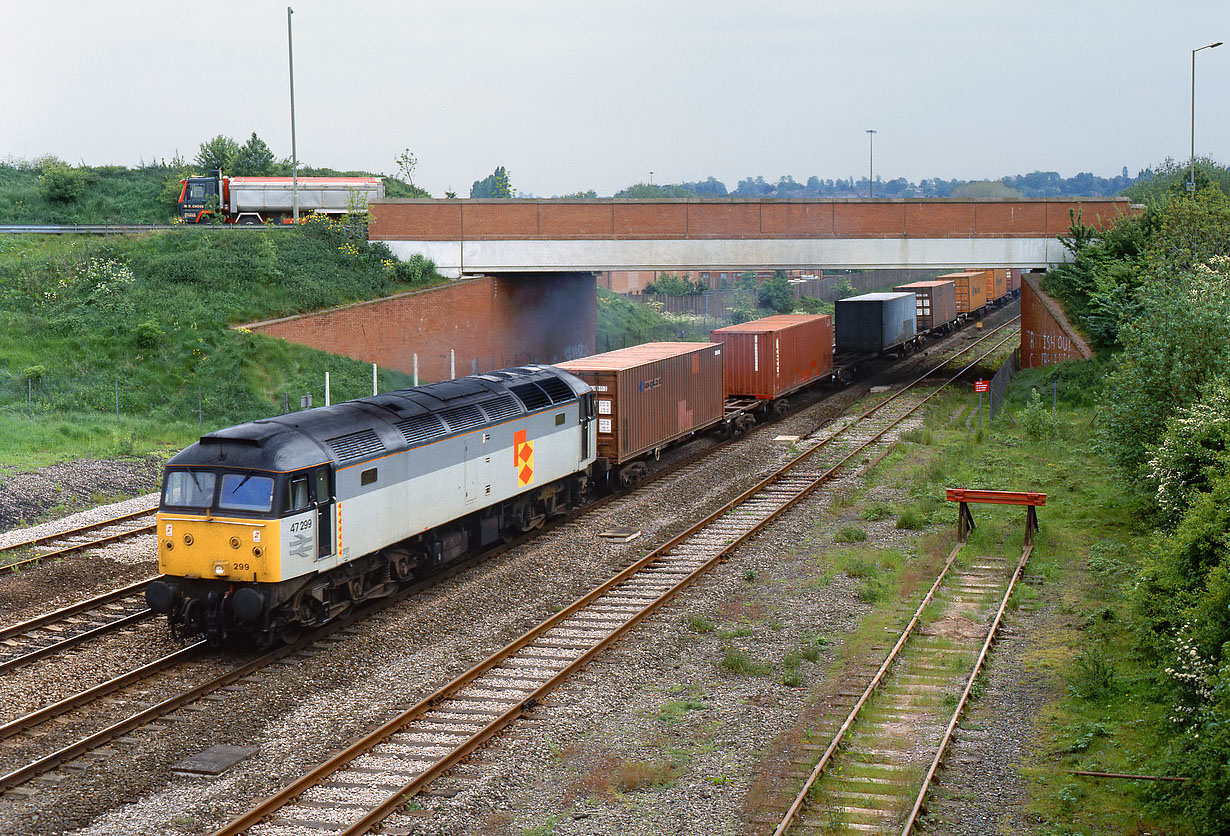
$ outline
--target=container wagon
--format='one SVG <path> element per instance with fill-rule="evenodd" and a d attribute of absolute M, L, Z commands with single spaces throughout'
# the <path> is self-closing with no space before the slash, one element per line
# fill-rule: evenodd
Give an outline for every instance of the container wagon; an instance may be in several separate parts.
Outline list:
<path fill-rule="evenodd" d="M 966 271 L 936 276 L 937 281 L 952 281 L 955 287 L 956 295 L 956 308 L 958 315 L 971 316 L 977 316 L 988 303 L 986 271 Z"/>
<path fill-rule="evenodd" d="M 786 396 L 830 375 L 833 369 L 833 329 L 831 316 L 823 315 L 778 315 L 713 330 L 711 340 L 724 346 L 724 388 L 728 413 L 742 409 L 762 410 L 770 407 L 780 416 L 789 408 Z"/>
<path fill-rule="evenodd" d="M 681 439 L 722 423 L 725 417 L 723 382 L 723 345 L 711 343 L 662 342 L 639 345 L 556 364 L 560 368 L 593 387 L 597 423 L 595 475 L 617 479 L 620 486 L 632 485 L 649 473 L 645 459 L 658 456 L 665 447 Z"/>
<path fill-rule="evenodd" d="M 956 289 L 953 281 L 930 280 L 904 284 L 894 287 L 894 292 L 906 292 L 915 294 L 916 329 L 919 334 L 934 333 L 947 333 L 957 326 Z"/>

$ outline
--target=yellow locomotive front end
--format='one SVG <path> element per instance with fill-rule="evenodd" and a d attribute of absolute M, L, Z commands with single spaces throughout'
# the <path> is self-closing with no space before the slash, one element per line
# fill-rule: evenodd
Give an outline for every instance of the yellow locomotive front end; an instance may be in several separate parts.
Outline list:
<path fill-rule="evenodd" d="M 265 633 L 269 630 L 268 616 L 277 596 L 274 592 L 284 581 L 280 535 L 283 525 L 279 488 L 285 489 L 282 474 L 240 469 L 171 466 L 165 473 L 162 500 L 157 518 L 158 562 L 162 578 L 150 584 L 145 595 L 152 610 L 169 615 L 173 629 L 182 636 L 202 634 L 215 641 L 240 633 Z"/>
<path fill-rule="evenodd" d="M 247 519 L 237 517 L 207 516 L 160 512 L 157 517 L 159 572 L 165 575 L 190 578 L 208 578 L 241 582 L 274 583 L 280 581 L 279 521 Z"/>

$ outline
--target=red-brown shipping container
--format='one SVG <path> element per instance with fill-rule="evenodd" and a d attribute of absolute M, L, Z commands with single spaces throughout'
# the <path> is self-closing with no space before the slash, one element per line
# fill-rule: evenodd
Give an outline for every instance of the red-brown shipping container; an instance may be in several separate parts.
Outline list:
<path fill-rule="evenodd" d="M 1018 268 L 1012 268 L 1007 271 L 1007 289 L 1009 293 L 1019 290 L 1021 285 L 1021 280 L 1020 275 L 1022 271 Z"/>
<path fill-rule="evenodd" d="M 833 366 L 833 329 L 831 317 L 825 315 L 777 315 L 711 331 L 711 341 L 725 345 L 725 395 L 770 399 L 780 397 L 831 374 Z"/>
<path fill-rule="evenodd" d="M 956 298 L 956 309 L 959 314 L 968 314 L 981 308 L 987 304 L 987 280 L 986 271 L 979 270 L 953 273 L 937 276 L 935 280 L 951 281 L 955 284 Z"/>
<path fill-rule="evenodd" d="M 723 373 L 723 346 L 711 343 L 655 342 L 626 348 L 556 364 L 560 368 L 578 377 L 594 388 L 597 429 L 597 455 L 617 465 L 664 447 L 673 441 L 721 422 L 724 416 Z"/>
<path fill-rule="evenodd" d="M 896 286 L 892 289 L 897 292 L 914 292 L 916 299 L 916 331 L 922 332 L 943 326 L 955 320 L 957 315 L 956 302 L 956 288 L 954 282 L 949 280 L 917 281 Z"/>

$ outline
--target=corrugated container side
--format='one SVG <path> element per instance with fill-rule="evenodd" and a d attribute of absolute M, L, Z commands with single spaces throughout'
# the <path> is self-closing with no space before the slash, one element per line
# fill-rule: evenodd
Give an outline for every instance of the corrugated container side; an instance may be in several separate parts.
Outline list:
<path fill-rule="evenodd" d="M 714 330 L 711 335 L 712 342 L 724 344 L 725 395 L 766 399 L 780 397 L 832 373 L 833 334 L 831 317 L 824 315 L 781 315 Z"/>
<path fill-rule="evenodd" d="M 956 290 L 954 282 L 937 280 L 915 282 L 896 286 L 893 291 L 914 293 L 916 298 L 916 325 L 918 333 L 950 323 L 956 319 Z"/>
<path fill-rule="evenodd" d="M 954 282 L 956 293 L 956 306 L 957 312 L 967 314 L 983 307 L 987 302 L 987 283 L 985 271 L 969 271 L 938 276 L 936 280 L 950 280 Z"/>
<path fill-rule="evenodd" d="M 615 464 L 621 464 L 690 434 L 720 422 L 724 416 L 723 369 L 723 346 L 709 343 L 651 343 L 557 364 L 561 368 L 579 377 L 595 389 L 595 404 L 598 423 L 597 453 Z"/>
<path fill-rule="evenodd" d="M 1008 293 L 1008 276 L 1009 270 L 1001 268 L 987 271 L 993 275 L 993 289 L 988 285 L 989 292 L 992 294 L 991 301 L 995 301 L 1003 298 Z"/>
<path fill-rule="evenodd" d="M 1007 289 L 1009 293 L 1011 293 L 1019 289 L 1021 284 L 1020 273 L 1021 272 L 1019 268 L 1012 268 L 1008 270 L 1007 283 Z"/>
<path fill-rule="evenodd" d="M 837 340 L 837 350 L 845 352 L 878 352 L 912 339 L 916 333 L 915 309 L 916 301 L 914 293 L 875 293 L 838 300 L 835 312 Z"/>

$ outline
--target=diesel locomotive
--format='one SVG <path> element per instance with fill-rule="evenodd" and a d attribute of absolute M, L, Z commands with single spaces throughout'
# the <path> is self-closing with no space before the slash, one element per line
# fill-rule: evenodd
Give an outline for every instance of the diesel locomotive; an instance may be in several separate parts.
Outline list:
<path fill-rule="evenodd" d="M 150 609 L 167 615 L 176 635 L 260 646 L 297 639 L 302 630 L 329 622 L 361 603 L 392 594 L 401 585 L 463 556 L 470 550 L 530 530 L 584 502 L 596 449 L 593 391 L 578 378 L 551 366 L 526 366 L 456 379 L 255 421 L 208 434 L 167 462 L 157 522 L 159 578 L 146 588 Z"/>

